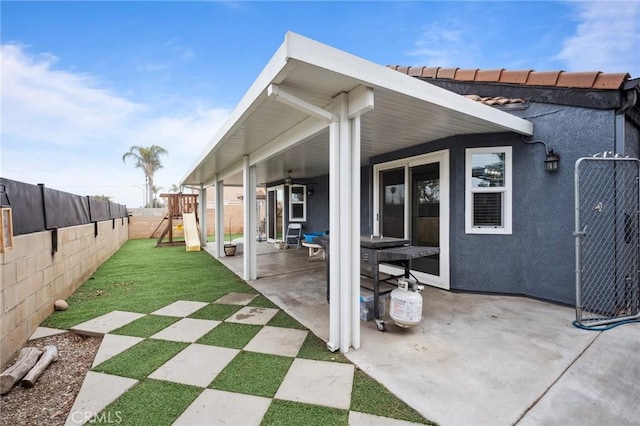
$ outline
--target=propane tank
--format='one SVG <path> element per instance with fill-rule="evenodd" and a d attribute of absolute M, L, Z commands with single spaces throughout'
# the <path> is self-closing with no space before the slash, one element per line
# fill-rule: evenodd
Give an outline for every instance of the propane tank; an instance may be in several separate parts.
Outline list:
<path fill-rule="evenodd" d="M 398 288 L 393 290 L 390 294 L 390 317 L 398 326 L 406 328 L 413 327 L 420 323 L 422 315 L 422 297 L 419 291 L 424 287 L 416 285 L 415 281 L 402 278 L 398 280 Z"/>

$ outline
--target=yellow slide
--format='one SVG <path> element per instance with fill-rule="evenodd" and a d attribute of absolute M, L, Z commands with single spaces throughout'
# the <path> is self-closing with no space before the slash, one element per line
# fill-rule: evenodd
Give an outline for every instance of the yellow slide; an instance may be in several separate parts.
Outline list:
<path fill-rule="evenodd" d="M 201 247 L 199 233 L 197 226 L 196 221 L 195 213 L 184 213 L 183 218 L 184 234 L 186 246 L 186 251 L 200 251 Z"/>

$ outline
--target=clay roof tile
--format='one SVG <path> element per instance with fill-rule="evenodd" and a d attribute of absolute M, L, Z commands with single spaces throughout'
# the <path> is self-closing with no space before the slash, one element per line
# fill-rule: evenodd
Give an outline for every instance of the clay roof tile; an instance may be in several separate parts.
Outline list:
<path fill-rule="evenodd" d="M 600 72 L 561 72 L 556 83 L 556 86 L 561 87 L 584 88 L 591 88 L 597 77 Z"/>
<path fill-rule="evenodd" d="M 543 86 L 555 86 L 559 75 L 563 71 L 558 71 L 536 72 L 535 71 L 530 73 L 526 85 Z"/>
<path fill-rule="evenodd" d="M 422 77 L 432 78 L 436 78 L 437 74 L 440 69 L 440 67 L 424 67 L 423 70 Z"/>
<path fill-rule="evenodd" d="M 459 68 L 440 68 L 437 74 L 437 78 L 448 79 L 454 79 L 456 72 Z"/>
<path fill-rule="evenodd" d="M 526 83 L 527 79 L 528 79 L 529 75 L 533 70 L 520 70 L 516 71 L 504 70 L 500 77 L 500 82 L 504 83 L 517 84 L 522 84 Z"/>
<path fill-rule="evenodd" d="M 458 69 L 455 73 L 454 78 L 455 80 L 462 81 L 474 81 L 476 77 L 476 73 L 478 72 L 478 69 Z"/>
<path fill-rule="evenodd" d="M 594 83 L 592 87 L 596 89 L 619 89 L 625 81 L 627 81 L 631 76 L 627 73 L 600 73 L 596 78 Z"/>
<path fill-rule="evenodd" d="M 408 75 L 415 77 L 421 77 L 422 75 L 423 69 L 427 67 L 410 67 L 408 71 Z"/>
<path fill-rule="evenodd" d="M 478 70 L 476 76 L 475 81 L 482 82 L 496 82 L 500 81 L 500 76 L 504 69 L 495 69 L 493 70 Z"/>

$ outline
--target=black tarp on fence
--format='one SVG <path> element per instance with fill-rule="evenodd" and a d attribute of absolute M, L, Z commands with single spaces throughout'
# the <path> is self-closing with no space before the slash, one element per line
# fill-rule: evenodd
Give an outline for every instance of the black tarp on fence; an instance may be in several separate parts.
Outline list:
<path fill-rule="evenodd" d="M 91 221 L 103 221 L 108 220 L 113 218 L 111 215 L 111 205 L 112 203 L 106 200 L 89 197 L 89 205 L 90 217 Z"/>
<path fill-rule="evenodd" d="M 82 196 L 47 188 L 43 185 L 33 185 L 0 177 L 0 188 L 3 188 L 2 201 L 3 207 L 12 207 L 14 235 L 22 235 L 52 229 L 86 224 L 128 216 L 125 205 L 87 196 Z"/>

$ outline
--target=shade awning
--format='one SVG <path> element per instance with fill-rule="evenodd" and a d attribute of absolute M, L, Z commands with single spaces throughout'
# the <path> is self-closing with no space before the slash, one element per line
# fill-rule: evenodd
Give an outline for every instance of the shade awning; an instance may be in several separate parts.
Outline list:
<path fill-rule="evenodd" d="M 257 183 L 272 182 L 284 179 L 288 169 L 298 179 L 328 174 L 329 154 L 328 124 L 320 119 L 270 97 L 268 91 L 272 84 L 317 107 L 331 111 L 332 100 L 341 93 L 349 93 L 361 86 L 373 89 L 375 107 L 361 116 L 361 165 L 368 164 L 370 158 L 389 152 L 455 135 L 510 132 L 531 136 L 533 129 L 533 123 L 474 101 L 454 93 L 350 54 L 290 32 L 283 43 L 208 146 L 183 178 L 182 185 L 206 186 L 214 183 L 216 175 L 230 185 L 242 185 L 241 171 L 243 156 L 250 156 L 252 164 L 257 166 Z"/>

